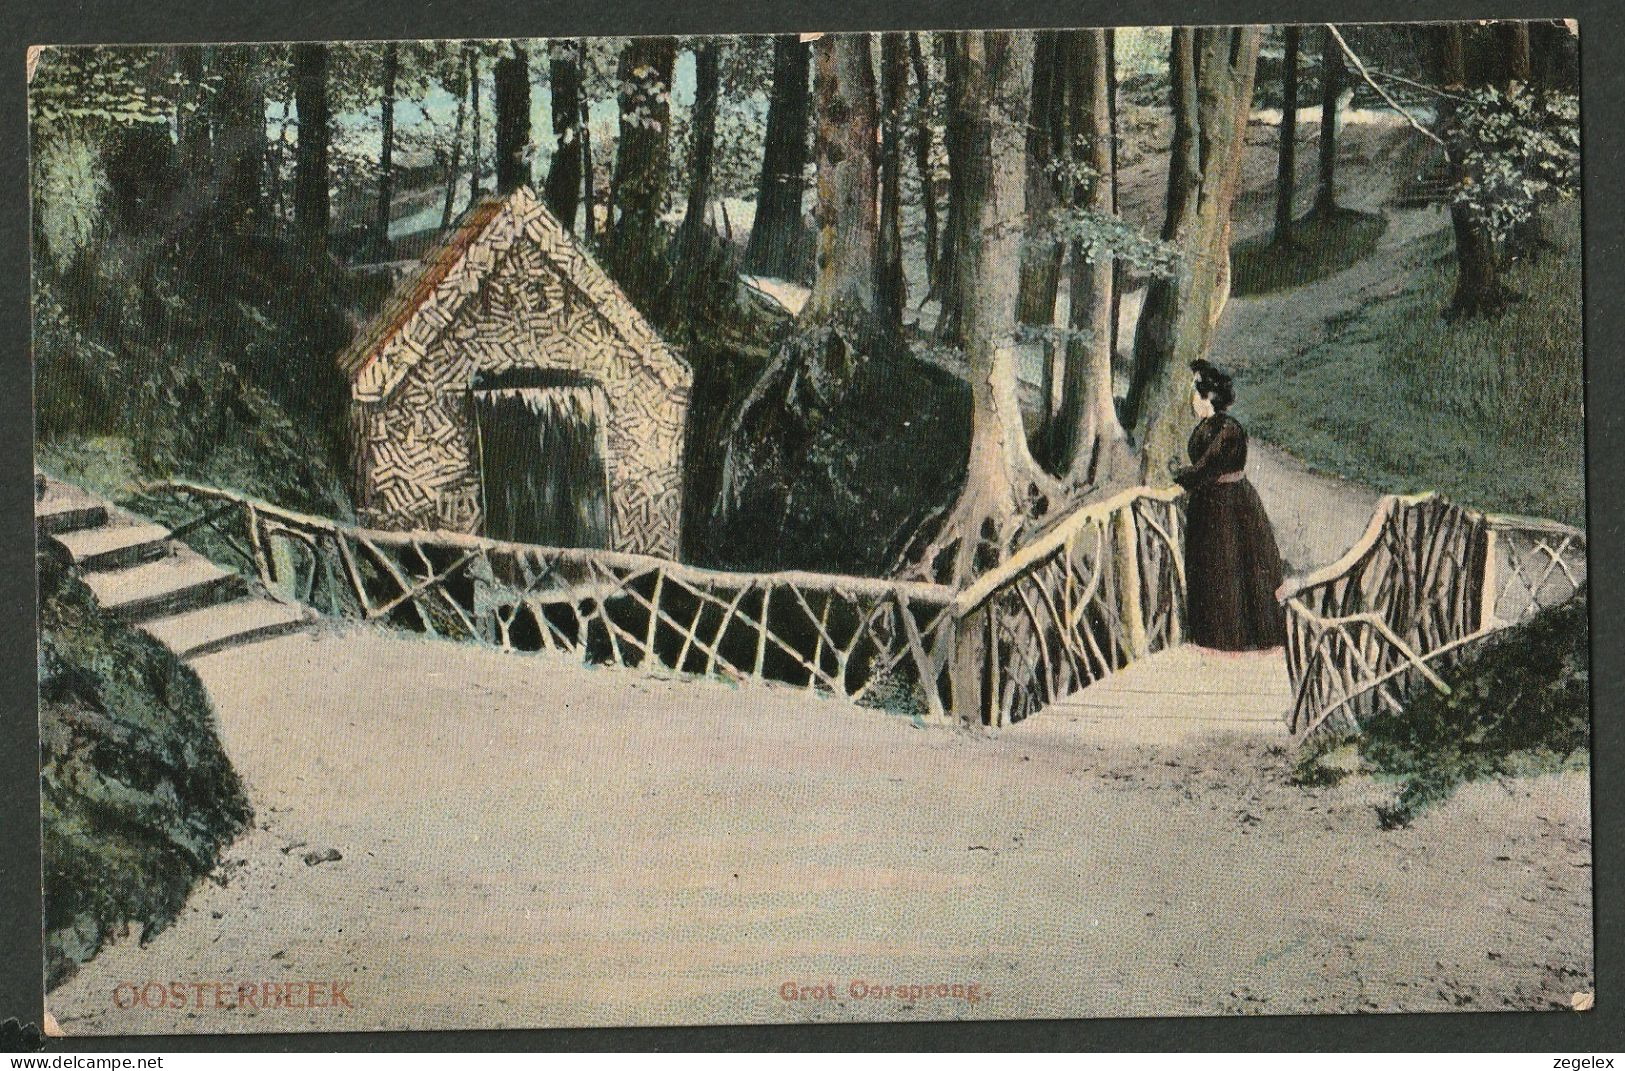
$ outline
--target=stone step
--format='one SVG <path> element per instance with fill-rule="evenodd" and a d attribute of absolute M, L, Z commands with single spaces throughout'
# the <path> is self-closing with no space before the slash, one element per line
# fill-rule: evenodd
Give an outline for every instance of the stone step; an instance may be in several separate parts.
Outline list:
<path fill-rule="evenodd" d="M 190 659 L 299 629 L 313 622 L 316 617 L 304 608 L 263 598 L 247 598 L 186 611 L 147 621 L 142 628 L 181 657 Z"/>
<path fill-rule="evenodd" d="M 227 600 L 246 590 L 246 584 L 238 575 L 222 569 L 189 549 L 172 544 L 172 552 L 152 561 L 113 571 L 85 573 L 85 580 L 97 597 L 103 608 L 130 621 L 142 621 Z"/>
<path fill-rule="evenodd" d="M 114 524 L 98 527 L 58 533 L 52 537 L 69 555 L 75 564 L 86 570 L 104 570 L 120 568 L 163 557 L 169 548 L 170 531 L 162 525 L 139 523 Z"/>
<path fill-rule="evenodd" d="M 106 502 L 75 487 L 48 480 L 43 481 L 43 493 L 40 492 L 41 482 L 37 477 L 35 508 L 36 527 L 38 532 L 53 534 L 95 528 L 107 523 L 109 515 Z"/>

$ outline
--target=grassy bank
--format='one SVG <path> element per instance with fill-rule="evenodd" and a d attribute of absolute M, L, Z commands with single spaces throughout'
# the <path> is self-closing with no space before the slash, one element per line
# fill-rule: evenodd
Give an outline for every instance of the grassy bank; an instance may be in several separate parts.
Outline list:
<path fill-rule="evenodd" d="M 1584 439 L 1579 205 L 1567 203 L 1548 211 L 1544 229 L 1550 245 L 1537 260 L 1510 265 L 1505 280 L 1522 297 L 1497 317 L 1450 324 L 1441 317 L 1456 279 L 1449 230 L 1432 233 L 1399 254 L 1395 289 L 1335 324 L 1330 339 L 1302 353 L 1262 353 L 1238 374 L 1238 413 L 1256 434 L 1292 452 L 1312 466 L 1391 492 L 1438 490 L 1465 504 L 1495 511 L 1544 516 L 1572 523 L 1584 522 Z"/>
<path fill-rule="evenodd" d="M 77 575 L 51 555 L 40 554 L 40 709 L 44 917 L 47 987 L 59 984 L 112 937 L 138 925 L 144 941 L 172 922 L 195 883 L 214 868 L 220 851 L 252 817 L 243 789 L 216 736 L 211 705 L 196 674 L 155 641 L 104 613 Z"/>
<path fill-rule="evenodd" d="M 1311 215 L 1296 221 L 1291 242 L 1279 243 L 1265 237 L 1237 243 L 1232 256 L 1232 295 L 1247 296 L 1269 293 L 1308 283 L 1346 269 L 1370 254 L 1386 228 L 1386 219 L 1376 214 L 1340 209 L 1325 217 Z"/>

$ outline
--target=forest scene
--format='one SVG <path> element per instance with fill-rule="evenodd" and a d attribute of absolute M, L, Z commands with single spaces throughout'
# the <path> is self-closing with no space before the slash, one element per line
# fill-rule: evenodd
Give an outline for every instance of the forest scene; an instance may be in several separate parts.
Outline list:
<path fill-rule="evenodd" d="M 1574 1008 L 1593 990 L 1578 25 L 1557 20 L 35 48 L 28 57 L 47 1009 L 67 1034 Z"/>

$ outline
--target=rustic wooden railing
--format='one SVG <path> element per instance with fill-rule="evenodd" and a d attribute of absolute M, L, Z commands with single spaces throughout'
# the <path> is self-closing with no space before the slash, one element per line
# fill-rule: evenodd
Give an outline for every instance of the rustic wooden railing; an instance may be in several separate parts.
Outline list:
<path fill-rule="evenodd" d="M 1377 712 L 1402 712 L 1406 699 L 1420 686 L 1450 691 L 1441 674 L 1477 640 L 1569 598 L 1582 586 L 1586 573 L 1586 540 L 1584 532 L 1555 522 L 1485 514 L 1459 507 L 1437 494 L 1382 498 L 1363 537 L 1339 561 L 1285 586 L 1282 596 L 1288 610 L 1287 662 L 1294 693 L 1287 727 L 1300 742 L 1320 733 L 1352 731 Z"/>
<path fill-rule="evenodd" d="M 798 572 L 726 573 L 641 555 L 514 544 L 445 532 L 390 532 L 343 525 L 195 483 L 169 482 L 150 489 L 177 532 L 216 558 L 231 557 L 272 594 L 335 616 L 389 624 L 509 650 L 563 650 L 588 661 L 784 683 L 910 709 L 926 718 L 996 726 L 1010 724 L 1146 655 L 1179 642 L 1183 599 L 1180 492 L 1135 489 L 1076 511 L 969 587 Z"/>
<path fill-rule="evenodd" d="M 659 558 L 600 550 L 554 548 L 508 543 L 451 533 L 401 533 L 346 526 L 194 483 L 169 482 L 151 490 L 202 510 L 176 530 L 218 556 L 229 554 L 273 594 L 339 617 L 381 622 L 507 650 L 565 651 L 587 661 L 796 685 L 859 701 L 898 698 L 924 716 L 944 719 L 951 699 L 947 665 L 953 646 L 955 589 L 931 584 L 796 572 L 737 574 L 700 569 Z"/>
<path fill-rule="evenodd" d="M 1183 509 L 1178 488 L 1159 490 L 1140 487 L 1080 508 L 962 591 L 954 604 L 957 621 L 954 690 L 961 717 L 993 726 L 1012 724 L 1140 658 L 1181 642 L 1184 596 L 1183 551 Z"/>

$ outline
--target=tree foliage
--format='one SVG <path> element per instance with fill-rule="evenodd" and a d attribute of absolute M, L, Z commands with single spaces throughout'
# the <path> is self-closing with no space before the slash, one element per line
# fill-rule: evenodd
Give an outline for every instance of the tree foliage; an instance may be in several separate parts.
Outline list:
<path fill-rule="evenodd" d="M 1579 100 L 1574 95 L 1557 91 L 1540 92 L 1523 83 L 1504 87 L 1479 87 L 1467 90 L 1455 108 L 1453 139 L 1461 145 L 1463 174 L 1452 194 L 1453 200 L 1466 206 L 1471 215 L 1498 240 L 1504 240 L 1520 225 L 1530 220 L 1541 204 L 1578 195 L 1580 168 Z"/>

